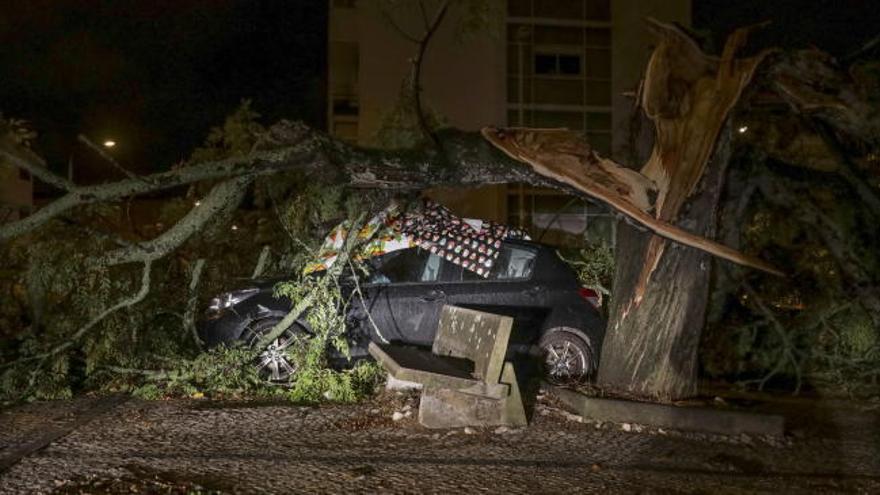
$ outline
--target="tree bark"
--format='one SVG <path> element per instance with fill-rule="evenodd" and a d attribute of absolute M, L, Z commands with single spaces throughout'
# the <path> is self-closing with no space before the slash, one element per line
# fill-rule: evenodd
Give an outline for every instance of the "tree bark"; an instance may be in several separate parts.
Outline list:
<path fill-rule="evenodd" d="M 653 234 L 638 231 L 621 222 L 618 229 L 615 277 L 610 318 L 603 347 L 598 378 L 599 385 L 627 393 L 663 399 L 671 399 L 693 395 L 697 390 L 697 352 L 707 307 L 712 257 L 705 252 L 674 245 L 666 249 L 651 277 L 639 305 L 630 308 L 644 266 L 638 261 L 645 260 Z M 722 132 L 714 154 L 699 185 L 697 194 L 687 203 L 676 224 L 693 232 L 711 238 L 716 232 L 718 207 L 725 171 L 730 158 L 730 125 Z"/>
<path fill-rule="evenodd" d="M 683 32 L 674 26 L 652 21 L 651 26 L 660 41 L 649 62 L 640 103 L 656 128 L 653 153 L 640 172 L 657 184 L 658 193 L 653 212 L 656 218 L 703 237 L 713 239 L 723 179 L 730 156 L 731 124 L 728 117 L 757 68 L 769 52 L 742 59 L 736 57 L 736 51 L 744 45 L 749 29 L 740 29 L 731 35 L 720 58 L 708 56 Z M 617 262 L 611 315 L 601 356 L 614 358 L 601 360 L 597 379 L 601 386 L 626 393 L 663 399 L 672 399 L 693 395 L 697 390 L 697 353 L 708 301 L 711 260 L 706 253 L 681 248 L 656 235 L 639 233 L 622 226 L 619 230 Z"/>

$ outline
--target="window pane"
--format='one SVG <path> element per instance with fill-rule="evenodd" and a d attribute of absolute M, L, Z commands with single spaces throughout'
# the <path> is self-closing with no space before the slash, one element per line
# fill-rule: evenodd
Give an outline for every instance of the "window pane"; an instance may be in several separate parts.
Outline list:
<path fill-rule="evenodd" d="M 582 130 L 582 113 L 578 112 L 535 111 L 534 114 L 535 117 L 533 125 L 536 127 L 547 127 L 551 128 L 558 127 L 564 127 L 575 130 Z"/>
<path fill-rule="evenodd" d="M 586 5 L 585 18 L 588 20 L 610 20 L 611 16 L 610 9 L 610 0 L 586 0 Z"/>
<path fill-rule="evenodd" d="M 524 248 L 503 244 L 493 270 L 493 274 L 489 277 L 499 280 L 526 279 L 530 277 L 533 267 L 536 254 L 535 252 Z"/>
<path fill-rule="evenodd" d="M 611 59 L 610 50 L 606 49 L 596 49 L 588 48 L 585 52 L 585 59 L 584 63 L 586 76 L 592 78 L 611 78 Z"/>
<path fill-rule="evenodd" d="M 597 47 L 610 47 L 611 43 L 611 34 L 609 29 L 604 29 L 599 28 L 595 29 L 584 29 L 584 44 L 588 46 Z"/>
<path fill-rule="evenodd" d="M 583 30 L 580 28 L 564 27 L 538 25 L 534 27 L 534 40 L 535 44 L 572 45 L 581 46 L 583 41 Z"/>
<path fill-rule="evenodd" d="M 507 80 L 507 92 L 508 96 L 507 101 L 511 103 L 515 103 L 519 102 L 519 85 L 520 83 L 519 78 L 509 77 Z"/>
<path fill-rule="evenodd" d="M 527 24 L 518 24 L 512 23 L 507 25 L 507 38 L 509 42 L 527 43 L 531 41 L 532 30 L 532 26 Z"/>
<path fill-rule="evenodd" d="M 583 103 L 584 94 L 583 81 L 579 79 L 572 79 L 564 78 L 562 79 L 535 79 L 534 83 L 535 87 L 534 102 L 541 104 L 560 104 L 579 105 Z M 578 123 L 577 128 L 581 128 L 582 124 Z"/>
<path fill-rule="evenodd" d="M 594 105 L 607 106 L 611 104 L 611 93 L 610 82 L 606 81 L 586 81 L 586 100 L 585 104 L 590 105 Z"/>
<path fill-rule="evenodd" d="M 531 0 L 508 0 L 508 15 L 514 17 L 531 17 Z"/>
<path fill-rule="evenodd" d="M 424 282 L 436 281 L 439 277 L 442 259 L 438 256 L 432 253 L 428 258 L 421 275 L 420 280 Z"/>
<path fill-rule="evenodd" d="M 427 257 L 427 252 L 417 248 L 394 251 L 379 258 L 374 262 L 378 268 L 373 274 L 370 279 L 370 283 L 394 283 L 418 281 L 423 272 L 423 270 Z"/>
<path fill-rule="evenodd" d="M 581 68 L 580 57 L 576 55 L 559 55 L 559 73 L 566 75 L 579 75 L 581 72 Z"/>
<path fill-rule="evenodd" d="M 534 58 L 534 70 L 535 74 L 557 74 L 557 55 L 540 54 L 536 54 Z"/>
<path fill-rule="evenodd" d="M 563 19 L 581 19 L 583 15 L 582 8 L 582 0 L 555 0 L 551 1 L 536 1 L 534 4 L 534 16 L 537 17 Z"/>

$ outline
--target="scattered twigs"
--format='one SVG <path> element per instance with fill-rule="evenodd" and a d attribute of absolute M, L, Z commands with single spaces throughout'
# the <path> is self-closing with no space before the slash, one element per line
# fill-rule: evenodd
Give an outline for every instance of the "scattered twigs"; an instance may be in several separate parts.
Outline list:
<path fill-rule="evenodd" d="M 762 298 L 752 287 L 747 281 L 742 281 L 742 286 L 759 311 L 763 314 L 766 320 L 774 330 L 780 339 L 782 344 L 779 357 L 776 364 L 772 370 L 759 380 L 756 380 L 759 390 L 763 390 L 764 387 L 769 380 L 784 370 L 786 366 L 790 364 L 795 373 L 796 383 L 794 394 L 799 394 L 802 386 L 802 375 L 801 364 L 796 354 L 796 350 L 789 334 L 784 326 L 777 318 L 770 308 L 765 304 Z"/>
<path fill-rule="evenodd" d="M 355 285 L 355 293 L 359 298 L 362 307 L 371 325 L 382 342 L 383 343 L 389 343 L 388 339 L 384 336 L 372 317 L 370 309 L 367 304 L 359 282 L 357 276 L 353 276 L 353 280 Z M 349 265 L 352 272 L 355 272 L 355 266 L 349 261 Z"/>
<path fill-rule="evenodd" d="M 203 349 L 203 343 L 198 334 L 195 322 L 195 315 L 197 307 L 198 295 L 198 286 L 200 282 L 200 278 L 205 264 L 205 258 L 199 258 L 195 263 L 192 269 L 190 281 L 188 289 L 189 295 L 186 308 L 183 319 L 185 327 L 192 337 L 193 341 L 199 349 Z"/>
<path fill-rule="evenodd" d="M 152 259 L 146 259 L 143 264 L 140 288 L 136 294 L 119 302 L 103 311 L 80 328 L 66 340 L 52 348 L 49 351 L 20 359 L 3 365 L 0 369 L 4 369 L 25 362 L 39 360 L 42 364 L 47 359 L 56 355 L 70 348 L 76 343 L 89 331 L 109 316 L 122 309 L 128 308 L 142 301 L 149 293 L 151 281 Z"/>

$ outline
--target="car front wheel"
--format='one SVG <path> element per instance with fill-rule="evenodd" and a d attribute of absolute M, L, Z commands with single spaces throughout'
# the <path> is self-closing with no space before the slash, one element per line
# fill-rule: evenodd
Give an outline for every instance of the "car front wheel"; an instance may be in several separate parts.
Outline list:
<path fill-rule="evenodd" d="M 294 323 L 268 345 L 257 357 L 254 364 L 260 376 L 267 381 L 279 383 L 289 381 L 297 371 L 296 361 L 292 357 L 295 352 L 305 345 L 309 335 L 301 325 Z M 266 318 L 250 322 L 242 334 L 242 338 L 248 347 L 254 348 L 264 335 L 268 334 L 281 320 L 281 318 Z"/>
<path fill-rule="evenodd" d="M 539 345 L 542 353 L 545 375 L 548 381 L 554 384 L 567 384 L 585 381 L 593 375 L 596 369 L 596 364 L 591 346 L 586 338 L 579 335 L 576 331 L 561 328 L 547 331 L 540 340 Z"/>

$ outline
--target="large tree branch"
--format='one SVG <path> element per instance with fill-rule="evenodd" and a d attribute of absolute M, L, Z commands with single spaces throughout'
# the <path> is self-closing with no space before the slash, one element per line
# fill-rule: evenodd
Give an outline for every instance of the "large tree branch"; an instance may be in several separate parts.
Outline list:
<path fill-rule="evenodd" d="M 28 172 L 33 176 L 46 183 L 64 191 L 71 191 L 75 189 L 76 185 L 66 179 L 51 172 L 44 161 L 40 157 L 23 147 L 11 143 L 3 137 L 0 141 L 0 156 L 8 160 L 11 164 Z"/>
<path fill-rule="evenodd" d="M 245 195 L 248 187 L 253 180 L 251 176 L 245 176 L 232 179 L 221 183 L 214 187 L 208 195 L 202 199 L 199 206 L 193 208 L 179 221 L 161 235 L 151 240 L 135 245 L 111 251 L 98 259 L 99 262 L 111 265 L 134 262 L 145 262 L 149 260 L 156 260 L 175 250 L 193 235 L 198 232 L 211 220 L 219 215 L 228 214 L 237 209 Z"/>
<path fill-rule="evenodd" d="M 272 148 L 252 152 L 242 156 L 207 162 L 132 179 L 91 186 L 72 186 L 69 192 L 21 220 L 0 226 L 0 241 L 7 240 L 35 229 L 50 220 L 76 207 L 95 203 L 116 201 L 129 197 L 168 189 L 197 182 L 251 176 L 269 175 L 286 171 L 297 171 L 311 174 L 314 180 L 347 184 L 354 187 L 417 190 L 435 186 L 492 184 L 521 181 L 541 185 L 553 186 L 551 181 L 538 175 L 496 151 L 478 134 L 451 130 L 443 131 L 444 148 L 442 153 L 432 147 L 393 151 L 372 150 L 353 146 L 297 123 L 282 122 L 271 128 L 267 141 Z"/>

